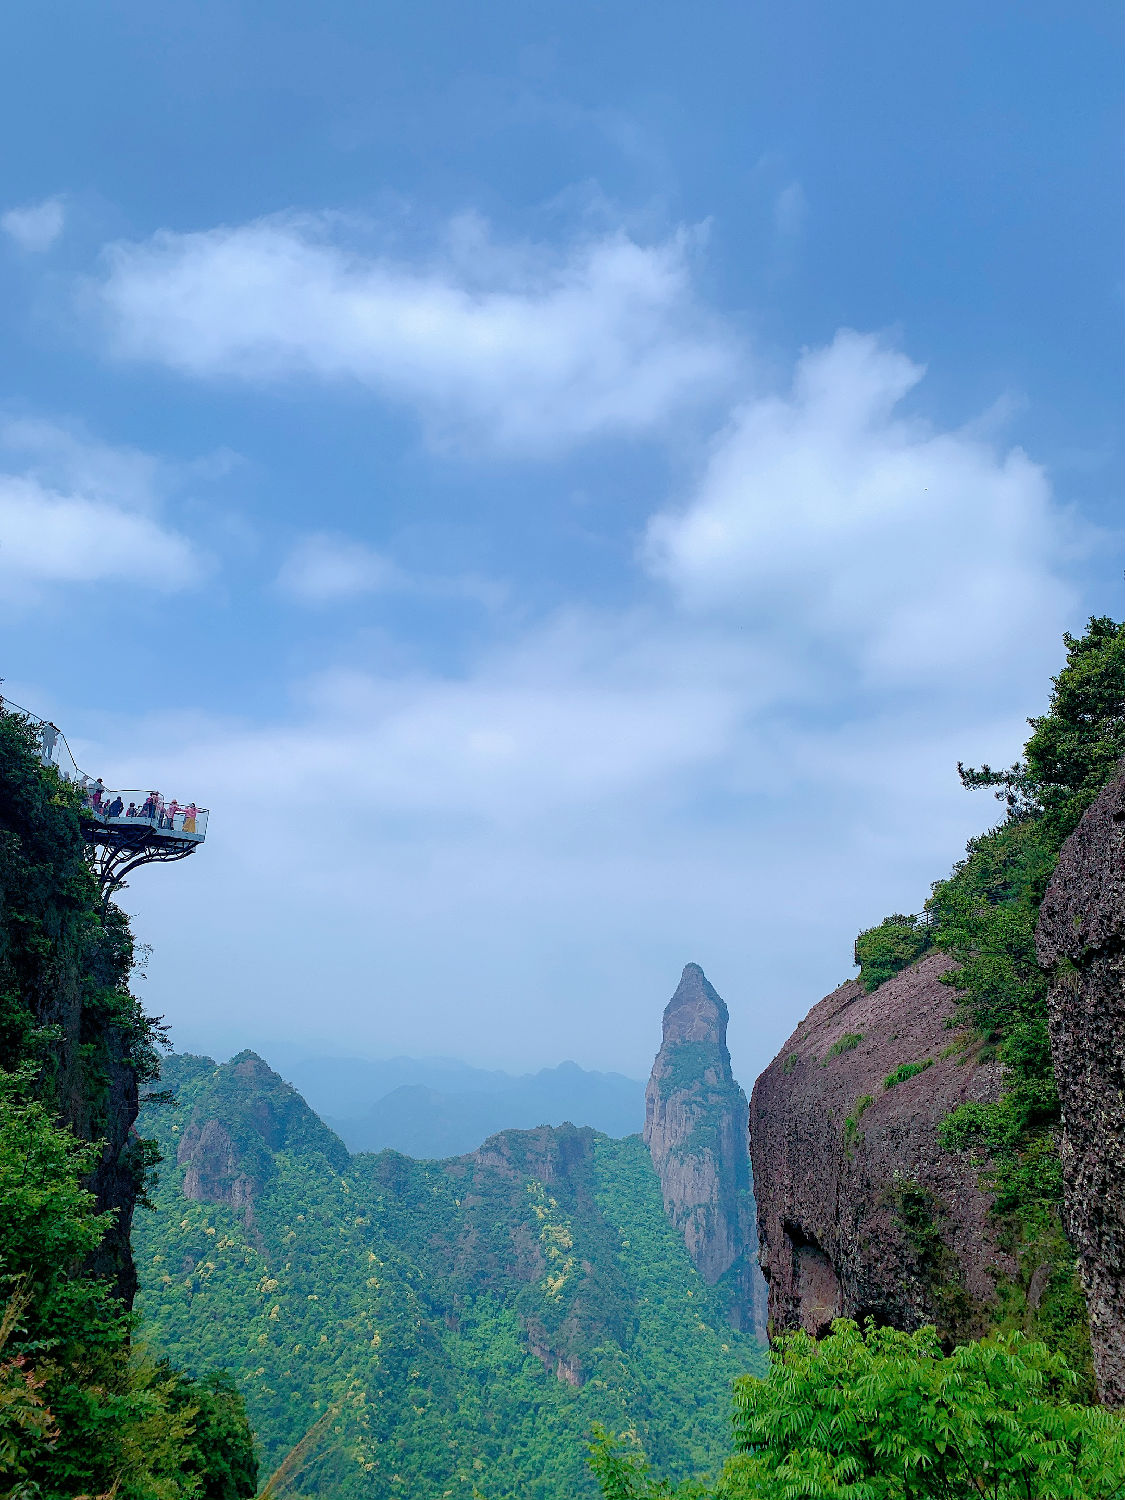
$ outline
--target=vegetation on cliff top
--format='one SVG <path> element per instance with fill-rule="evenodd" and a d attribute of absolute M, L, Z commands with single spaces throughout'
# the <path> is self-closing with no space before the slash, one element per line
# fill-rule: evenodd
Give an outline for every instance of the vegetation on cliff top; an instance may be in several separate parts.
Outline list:
<path fill-rule="evenodd" d="M 1062 1183 L 1057 1144 L 1059 1113 L 1047 1028 L 1046 981 L 1036 959 L 1034 937 L 1039 907 L 1063 843 L 1125 756 L 1125 627 L 1107 618 L 1093 618 L 1082 637 L 1065 636 L 1067 663 L 1055 679 L 1047 713 L 1033 720 L 1022 760 L 1006 770 L 958 768 L 966 788 L 993 787 L 1007 809 L 1000 825 L 972 841 L 949 878 L 936 883 L 923 915 L 894 915 L 856 939 L 861 982 L 870 990 L 932 946 L 953 959 L 946 981 L 958 989 L 958 1007 L 968 1025 L 1003 1064 L 1004 1089 L 999 1103 L 965 1103 L 944 1122 L 941 1141 L 948 1149 L 974 1151 L 985 1169 L 1004 1243 L 1020 1267 L 1013 1283 L 1000 1282 L 999 1326 L 1023 1327 L 1069 1357 L 1090 1392 L 1090 1363 L 1084 1304 L 1061 1221 Z"/>
<path fill-rule="evenodd" d="M 256 1463 L 240 1395 L 220 1376 L 194 1381 L 130 1348 L 136 1323 L 115 1291 L 132 1279 L 128 1245 L 119 1217 L 127 1216 L 151 1155 L 130 1131 L 138 1082 L 156 1073 L 155 1027 L 128 991 L 133 945 L 126 918 L 114 908 L 104 909 L 83 858 L 75 790 L 39 761 L 33 728 L 14 714 L 0 713 L 0 1309 L 0 1492 L 26 1500 L 111 1493 L 123 1500 L 188 1500 L 192 1496 L 233 1497 L 254 1494 Z"/>

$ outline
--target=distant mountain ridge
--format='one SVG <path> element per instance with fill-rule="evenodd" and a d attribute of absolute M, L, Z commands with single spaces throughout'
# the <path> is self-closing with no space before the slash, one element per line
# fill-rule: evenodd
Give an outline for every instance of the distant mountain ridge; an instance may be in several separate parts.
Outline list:
<path fill-rule="evenodd" d="M 644 1120 L 644 1083 L 617 1073 L 586 1070 L 570 1060 L 533 1074 L 515 1075 L 443 1059 L 421 1060 L 402 1057 L 384 1060 L 314 1058 L 303 1060 L 284 1070 L 294 1086 L 353 1152 L 393 1149 L 418 1159 L 436 1159 L 471 1152 L 497 1131 L 568 1123 L 590 1127 L 615 1139 L 641 1131 Z"/>

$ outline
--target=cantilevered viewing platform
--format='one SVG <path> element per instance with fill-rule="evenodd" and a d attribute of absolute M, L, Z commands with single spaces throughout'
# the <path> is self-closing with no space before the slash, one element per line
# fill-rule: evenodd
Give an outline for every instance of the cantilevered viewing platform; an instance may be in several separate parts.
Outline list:
<path fill-rule="evenodd" d="M 143 863 L 176 861 L 191 855 L 205 840 L 209 811 L 192 803 L 183 805 L 174 800 L 166 802 L 159 792 L 134 789 L 106 789 L 100 780 L 81 785 L 84 799 L 80 820 L 89 860 L 106 901 L 124 885 L 126 877 Z"/>
<path fill-rule="evenodd" d="M 98 880 L 104 902 L 125 885 L 126 876 L 141 865 L 154 862 L 172 862 L 188 857 L 205 841 L 209 814 L 206 808 L 165 798 L 159 790 L 107 788 L 101 778 L 92 778 L 78 767 L 63 733 L 54 725 L 8 701 L 1 703 L 4 710 L 16 712 L 38 734 L 42 764 L 53 767 L 64 780 L 78 787 L 82 798 L 79 818 L 88 864 Z"/>

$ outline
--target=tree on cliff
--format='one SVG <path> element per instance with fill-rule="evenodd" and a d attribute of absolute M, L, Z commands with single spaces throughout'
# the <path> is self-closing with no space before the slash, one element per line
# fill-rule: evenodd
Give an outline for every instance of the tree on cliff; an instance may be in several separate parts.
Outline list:
<path fill-rule="evenodd" d="M 1034 939 L 1040 904 L 1064 842 L 1125 755 L 1125 627 L 1105 618 L 1092 618 L 1083 637 L 1066 636 L 1067 663 L 1055 678 L 1047 713 L 1029 721 L 1032 729 L 1022 760 L 1005 772 L 959 768 L 966 787 L 991 786 L 1007 806 L 1001 825 L 974 840 L 948 880 L 937 883 L 927 907 L 935 944 L 955 961 L 945 980 L 958 988 L 963 1015 L 1004 1064 L 1004 1092 L 997 1104 L 963 1104 L 944 1123 L 941 1140 L 948 1149 L 973 1150 L 985 1165 L 1007 1246 L 1020 1264 L 1016 1286 L 1000 1289 L 1009 1304 L 1001 1316 L 1011 1326 L 1030 1326 L 1090 1379 L 1091 1369 L 1084 1304 L 1061 1219 L 1062 1181 L 1058 1144 L 1060 1112 L 1047 1025 L 1047 980 L 1037 961 Z"/>
<path fill-rule="evenodd" d="M 1028 721 L 1034 731 L 1025 746 L 1023 759 L 1005 771 L 957 767 L 967 788 L 994 786 L 1014 819 L 1031 818 L 1042 822 L 1044 838 L 1058 849 L 1112 776 L 1125 752 L 1125 626 L 1107 617 L 1092 617 L 1083 636 L 1064 635 L 1068 663 L 1054 679 L 1048 713 Z"/>
<path fill-rule="evenodd" d="M 966 788 L 992 787 L 1007 809 L 1002 823 L 972 840 L 948 879 L 936 883 L 922 915 L 894 915 L 858 936 L 855 951 L 861 982 L 869 991 L 932 948 L 953 960 L 944 981 L 955 987 L 966 1029 L 976 1034 L 1004 1067 L 1004 1091 L 999 1102 L 962 1104 L 943 1124 L 940 1140 L 947 1149 L 973 1152 L 993 1193 L 1001 1241 L 1019 1265 L 1014 1282 L 1000 1285 L 999 1327 L 1023 1327 L 1066 1355 L 1092 1395 L 1093 1385 L 1084 1303 L 1061 1220 L 1062 1182 L 1058 1145 L 1060 1112 L 1047 1027 L 1047 982 L 1036 957 L 1035 934 L 1040 905 L 1063 844 L 1125 755 L 1125 625 L 1095 616 L 1081 636 L 1065 635 L 1066 663 L 1054 680 L 1046 714 L 1029 720 L 1031 731 L 1020 760 L 1007 769 L 957 767 Z"/>

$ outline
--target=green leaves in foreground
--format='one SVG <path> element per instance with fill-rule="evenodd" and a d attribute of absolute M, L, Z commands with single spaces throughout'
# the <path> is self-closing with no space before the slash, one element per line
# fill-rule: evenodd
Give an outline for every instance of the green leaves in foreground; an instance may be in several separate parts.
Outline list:
<path fill-rule="evenodd" d="M 999 1335 L 943 1354 L 930 1327 L 913 1334 L 838 1320 L 831 1335 L 817 1343 L 802 1332 L 780 1340 L 765 1379 L 743 1378 L 736 1385 L 733 1452 L 717 1482 L 693 1481 L 674 1489 L 652 1475 L 643 1457 L 606 1432 L 596 1432 L 589 1459 L 605 1500 L 707 1500 L 958 1500 L 979 1496 L 994 1500 L 1107 1500 L 1125 1494 L 1125 1419 L 1072 1401 L 1074 1379 L 1062 1359 L 1018 1333 Z"/>
<path fill-rule="evenodd" d="M 101 1240 L 109 1215 L 99 1214 L 84 1182 L 100 1150 L 55 1123 L 49 1110 L 34 1094 L 38 1076 L 27 1066 L 14 1074 L 0 1069 L 0 1496 L 64 1497 L 112 1494 L 119 1500 L 233 1500 L 255 1494 L 257 1465 L 241 1395 L 221 1372 L 195 1380 L 129 1346 L 134 1321 L 106 1282 L 83 1267 Z"/>

